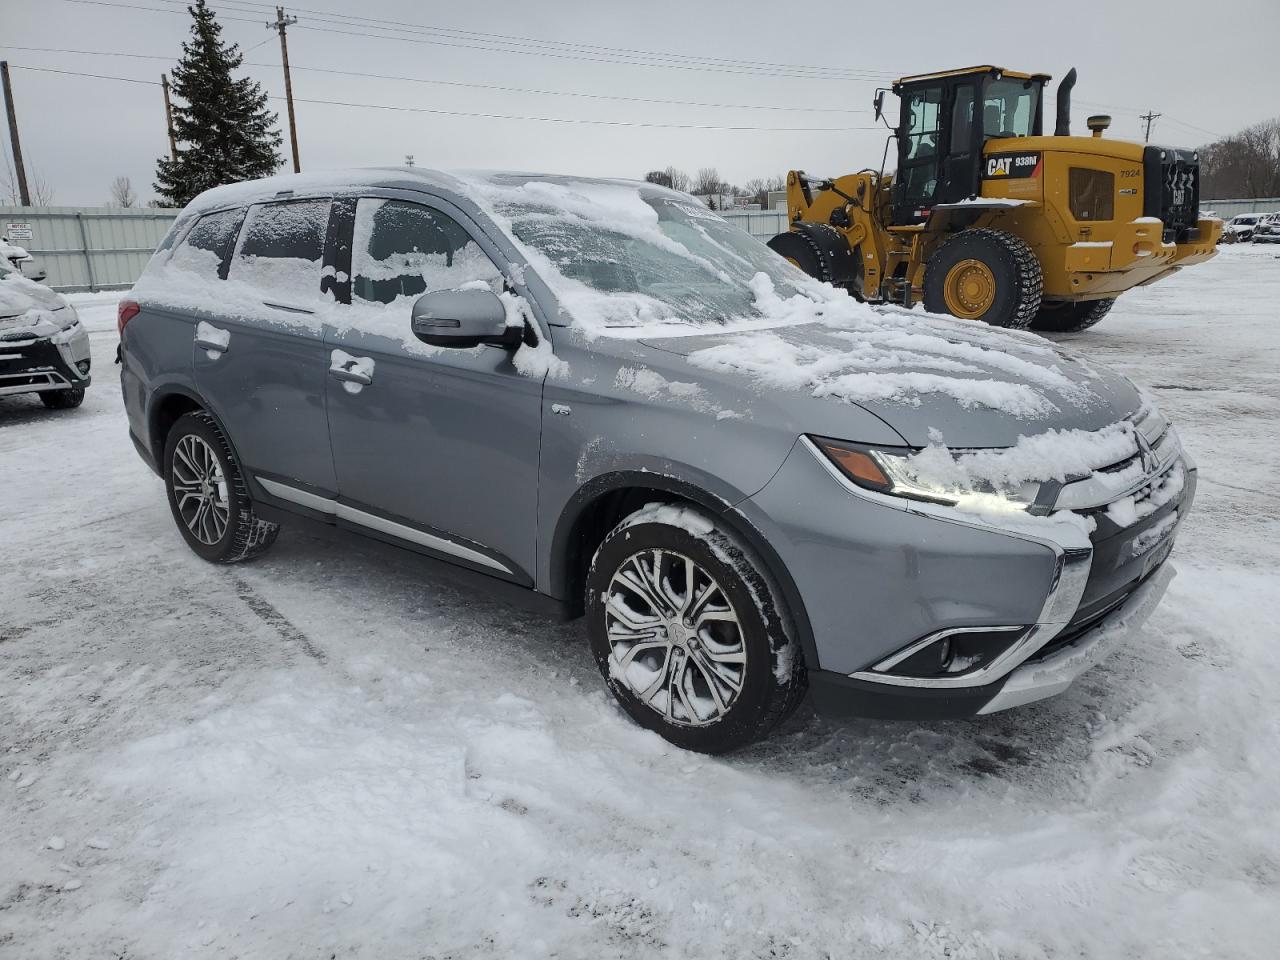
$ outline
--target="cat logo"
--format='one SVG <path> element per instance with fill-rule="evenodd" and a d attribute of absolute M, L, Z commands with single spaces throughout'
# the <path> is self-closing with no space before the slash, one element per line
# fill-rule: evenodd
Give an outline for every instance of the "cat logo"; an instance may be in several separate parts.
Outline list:
<path fill-rule="evenodd" d="M 998 155 L 985 158 L 984 179 L 1026 178 L 1038 175 L 1040 168 L 1040 154 L 1036 152 Z"/>

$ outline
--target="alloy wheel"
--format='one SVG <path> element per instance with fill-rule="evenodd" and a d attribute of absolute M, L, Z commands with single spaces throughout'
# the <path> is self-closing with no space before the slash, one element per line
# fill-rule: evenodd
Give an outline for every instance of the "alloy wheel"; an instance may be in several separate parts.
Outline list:
<path fill-rule="evenodd" d="M 619 566 L 611 579 L 604 609 L 607 638 L 610 645 L 610 669 L 614 677 L 628 687 L 638 699 L 669 722 L 680 726 L 704 726 L 723 718 L 741 694 L 746 674 L 747 654 L 741 624 L 723 588 L 703 567 L 681 553 L 651 548 L 632 555 Z"/>
<path fill-rule="evenodd" d="M 187 434 L 179 439 L 174 451 L 171 467 L 171 482 L 177 510 L 191 534 L 202 543 L 213 546 L 223 538 L 229 522 L 230 510 L 227 484 L 215 452 L 207 442 L 195 434 Z"/>

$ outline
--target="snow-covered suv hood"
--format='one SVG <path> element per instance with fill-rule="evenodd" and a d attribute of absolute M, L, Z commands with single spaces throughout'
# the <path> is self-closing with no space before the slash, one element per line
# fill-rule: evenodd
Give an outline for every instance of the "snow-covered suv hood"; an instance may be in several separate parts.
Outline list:
<path fill-rule="evenodd" d="M 20 316 L 31 310 L 45 310 L 52 311 L 67 306 L 65 298 L 45 285 L 32 281 L 15 272 L 0 273 L 0 318 Z"/>
<path fill-rule="evenodd" d="M 37 336 L 49 336 L 76 320 L 75 313 L 64 297 L 48 287 L 30 280 L 14 272 L 2 272 L 0 276 L 0 333 L 8 334 L 18 331 Z"/>
<path fill-rule="evenodd" d="M 1121 375 L 1094 365 L 1038 335 L 994 329 L 977 323 L 893 308 L 876 310 L 846 298 L 815 306 L 812 322 L 712 334 L 644 339 L 647 346 L 683 356 L 705 382 L 708 373 L 724 375 L 740 385 L 743 378 L 785 407 L 805 431 L 858 441 L 840 433 L 840 404 L 852 404 L 876 415 L 896 431 L 908 445 L 921 447 L 940 440 L 953 447 L 1004 447 L 1048 430 L 1099 430 L 1137 412 L 1142 400 L 1136 388 Z"/>

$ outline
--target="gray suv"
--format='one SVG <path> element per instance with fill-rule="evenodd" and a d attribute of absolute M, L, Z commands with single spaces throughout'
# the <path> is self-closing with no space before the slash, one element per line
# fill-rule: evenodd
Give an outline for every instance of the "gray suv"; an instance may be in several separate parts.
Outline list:
<path fill-rule="evenodd" d="M 1000 710 L 1058 693 L 1147 616 L 1173 574 L 1165 560 L 1194 493 L 1196 471 L 1164 416 L 1126 380 L 1037 337 L 889 307 L 875 310 L 808 276 L 686 195 L 649 184 L 521 174 L 443 174 L 413 168 L 282 177 L 212 189 L 186 208 L 120 311 L 122 386 L 133 444 L 164 482 L 178 530 L 194 552 L 212 562 L 246 561 L 271 546 L 281 523 L 345 529 L 464 569 L 496 590 L 586 617 L 590 644 L 606 683 L 630 717 L 686 749 L 722 752 L 763 737 L 809 692 L 819 709 L 875 717 L 955 718 Z"/>

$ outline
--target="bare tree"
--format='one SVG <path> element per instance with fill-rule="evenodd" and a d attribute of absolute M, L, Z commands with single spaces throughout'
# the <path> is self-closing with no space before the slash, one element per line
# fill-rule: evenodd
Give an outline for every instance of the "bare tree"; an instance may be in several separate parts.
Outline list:
<path fill-rule="evenodd" d="M 1200 196 L 1204 198 L 1249 198 L 1280 196 L 1280 118 L 1255 125 L 1200 149 L 1202 168 Z"/>
<path fill-rule="evenodd" d="M 133 188 L 129 177 L 121 175 L 116 177 L 111 183 L 109 205 L 124 208 L 134 207 L 137 203 L 137 196 Z"/>
<path fill-rule="evenodd" d="M 663 186 L 668 188 L 672 186 L 671 177 L 664 171 L 657 170 L 646 173 L 644 179 L 647 182 Z"/>
<path fill-rule="evenodd" d="M 692 192 L 699 195 L 718 194 L 722 192 L 725 185 L 720 176 L 716 167 L 705 167 L 699 169 L 693 179 Z"/>
<path fill-rule="evenodd" d="M 691 184 L 689 176 L 683 171 L 673 166 L 669 166 L 661 172 L 668 178 L 671 188 L 683 192 L 689 192 Z"/>
<path fill-rule="evenodd" d="M 781 176 L 772 176 L 763 178 L 754 178 L 746 182 L 744 186 L 744 194 L 760 205 L 762 209 L 767 207 L 769 192 L 784 189 L 785 182 Z"/>
<path fill-rule="evenodd" d="M 27 178 L 29 195 L 32 206 L 49 206 L 54 202 L 54 190 L 43 177 L 28 164 L 27 166 L 28 174 Z M 6 165 L 2 190 L 11 205 L 21 205 L 21 199 L 17 181 L 16 174 Z"/>

